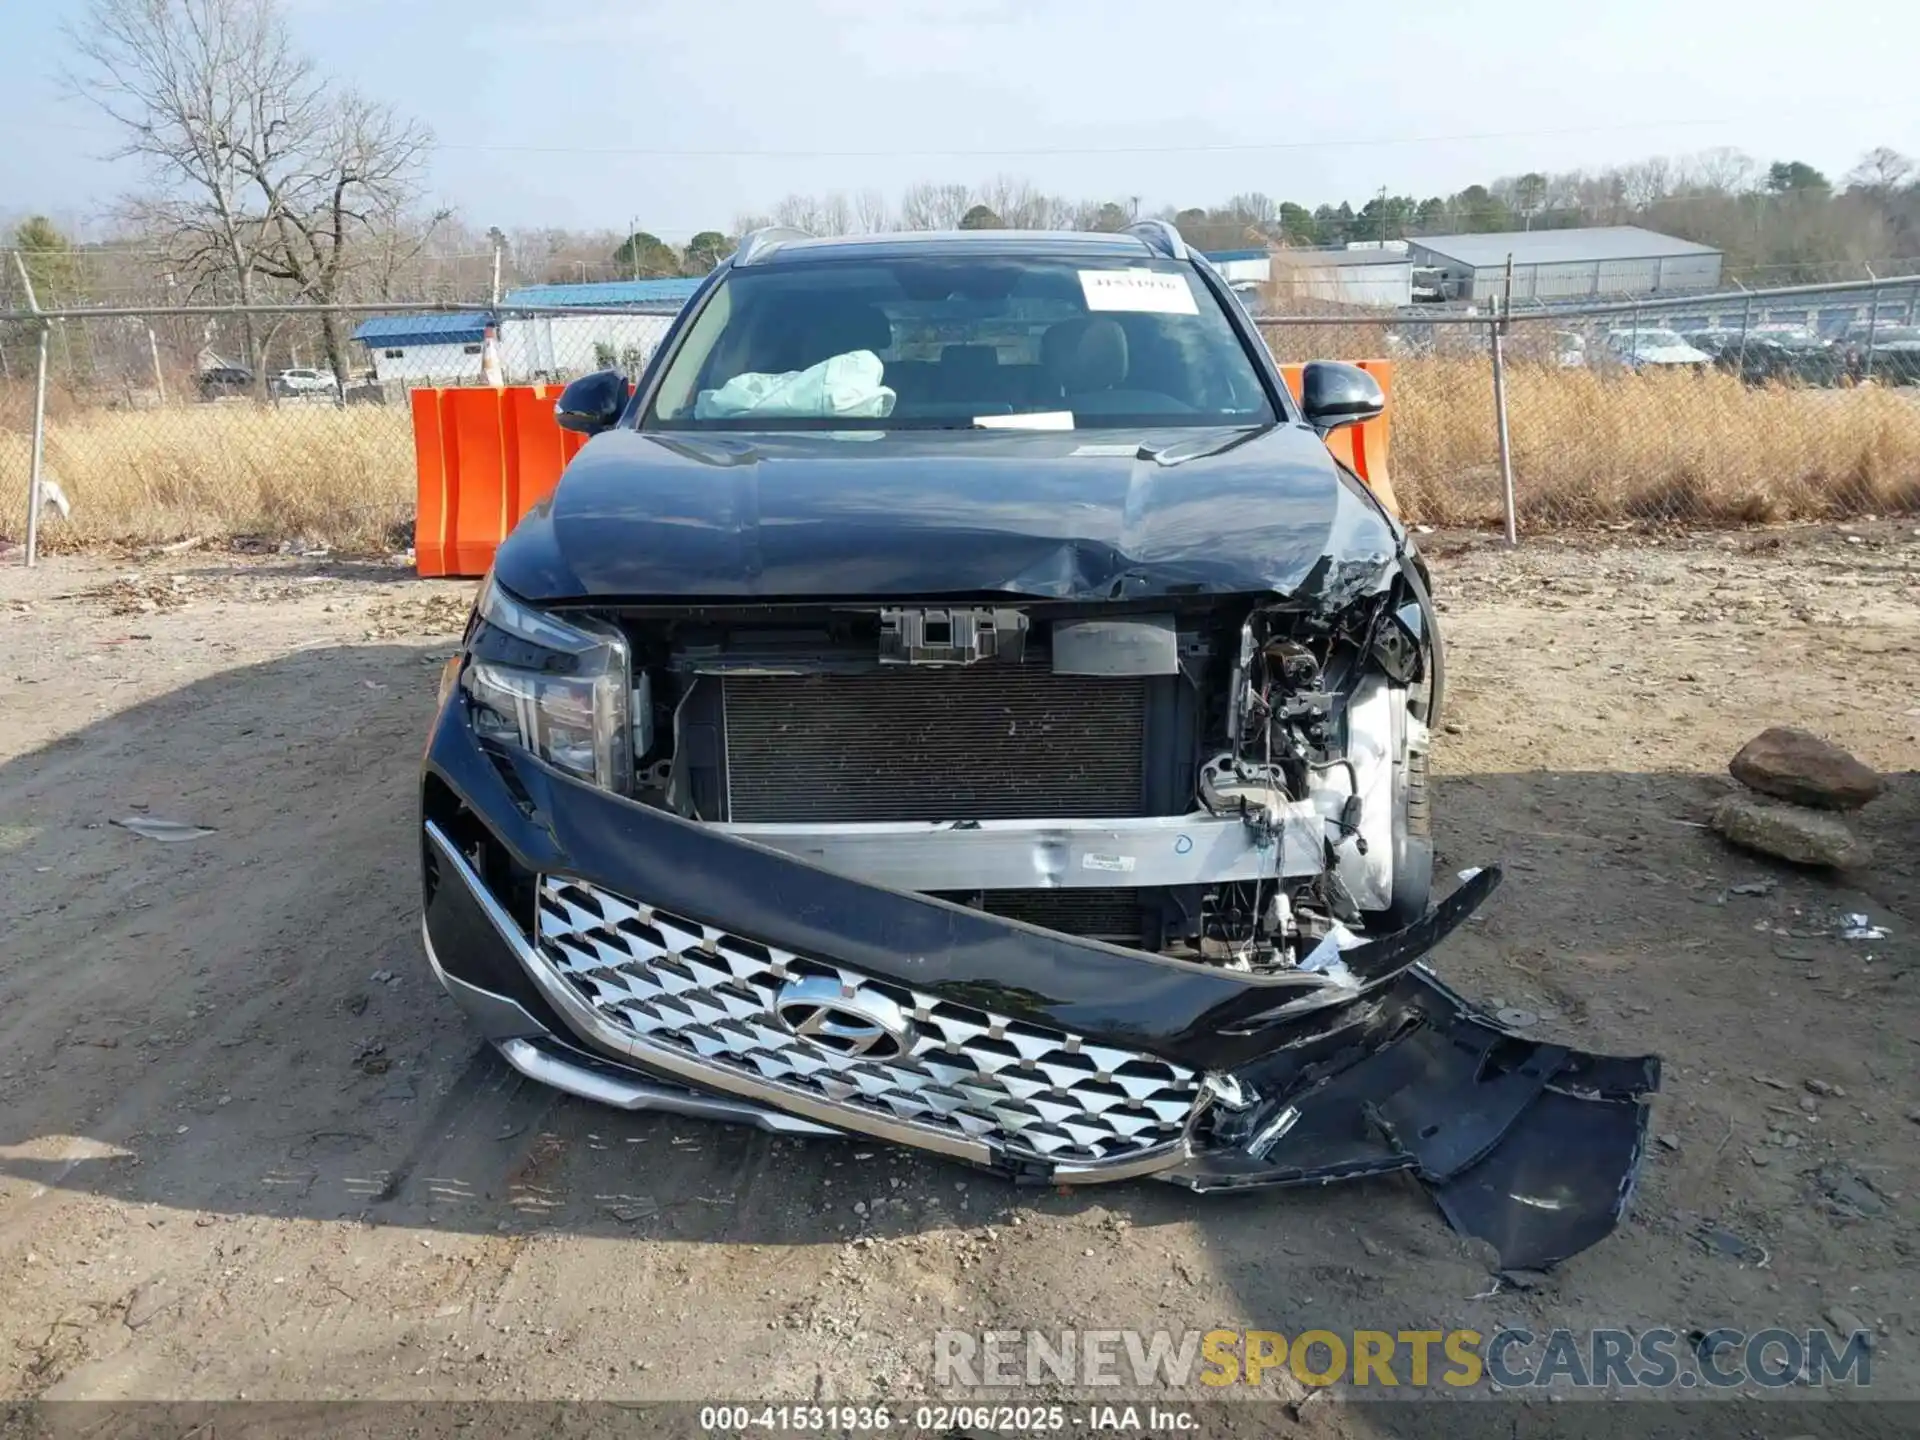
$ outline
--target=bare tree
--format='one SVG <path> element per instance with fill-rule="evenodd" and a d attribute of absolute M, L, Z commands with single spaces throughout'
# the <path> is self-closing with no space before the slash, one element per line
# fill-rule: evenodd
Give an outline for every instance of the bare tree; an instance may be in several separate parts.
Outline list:
<path fill-rule="evenodd" d="M 1061 197 L 1041 191 L 1028 182 L 1000 176 L 983 189 L 982 199 L 1003 218 L 1008 227 L 1029 230 L 1053 230 L 1069 228 L 1072 206 Z"/>
<path fill-rule="evenodd" d="M 1880 146 L 1868 151 L 1846 177 L 1848 188 L 1882 196 L 1890 194 L 1913 175 L 1915 167 L 1911 159 L 1890 147 Z"/>
<path fill-rule="evenodd" d="M 1757 169 L 1757 162 L 1745 152 L 1733 147 L 1715 147 L 1689 157 L 1684 168 L 1692 183 L 1702 188 L 1729 195 L 1744 193 L 1752 188 Z"/>
<path fill-rule="evenodd" d="M 1279 211 L 1277 202 L 1262 192 L 1245 192 L 1231 197 L 1224 208 L 1225 217 L 1245 227 L 1252 227 L 1265 234 L 1278 225 Z"/>
<path fill-rule="evenodd" d="M 1499 177 L 1488 187 L 1491 194 L 1507 205 L 1522 222 L 1524 228 L 1531 229 L 1533 218 L 1545 209 L 1550 183 L 1546 175 L 1539 172 L 1529 172 L 1516 176 Z"/>
<path fill-rule="evenodd" d="M 843 236 L 852 231 L 852 211 L 848 198 L 844 192 L 833 192 L 821 198 L 819 209 L 819 227 L 816 233 L 825 236 Z"/>
<path fill-rule="evenodd" d="M 1581 174 L 1575 184 L 1577 203 L 1584 220 L 1591 224 L 1617 224 L 1626 219 L 1629 208 L 1624 177 L 1618 170 L 1609 170 L 1596 175 Z"/>
<path fill-rule="evenodd" d="M 1674 186 L 1675 168 L 1672 161 L 1665 157 L 1656 156 L 1622 167 L 1618 173 L 1622 188 L 1621 193 L 1627 204 L 1637 211 L 1646 209 L 1671 194 Z"/>
<path fill-rule="evenodd" d="M 969 186 L 964 185 L 919 183 L 909 187 L 903 195 L 900 208 L 900 220 L 903 228 L 909 230 L 954 230 L 975 201 Z"/>
<path fill-rule="evenodd" d="M 376 239 L 366 281 L 355 290 L 376 299 L 459 299 L 491 285 L 491 255 L 496 235 L 503 249 L 503 274 L 511 276 L 518 270 L 511 241 L 495 228 L 480 237 L 454 224 L 445 210 L 422 214 L 400 205 L 383 206 L 374 225 Z"/>
<path fill-rule="evenodd" d="M 1060 195 L 1042 195 L 1036 205 L 1031 228 L 1050 230 L 1064 230 L 1073 228 L 1074 206 Z"/>
<path fill-rule="evenodd" d="M 215 275 L 232 285 L 231 295 L 243 304 L 253 302 L 264 250 L 273 242 L 268 222 L 252 205 L 245 155 L 269 145 L 286 122 L 286 109 L 302 110 L 315 90 L 311 67 L 293 52 L 279 11 L 261 0 L 94 0 L 84 24 L 69 33 L 81 66 L 68 77 L 74 90 L 100 107 L 126 136 L 115 157 L 142 160 L 159 193 L 135 202 L 145 224 L 167 235 L 188 274 L 202 285 Z M 248 365 L 258 368 L 259 348 L 250 318 L 244 326 Z"/>
<path fill-rule="evenodd" d="M 1578 210 L 1581 200 L 1581 184 L 1584 178 L 1579 171 L 1549 173 L 1546 178 L 1546 187 L 1542 199 L 1542 208 L 1548 211 L 1563 210 Z"/>
<path fill-rule="evenodd" d="M 347 299 L 350 284 L 363 257 L 377 258 L 379 240 L 382 222 L 401 212 L 420 192 L 420 177 L 432 137 L 423 125 L 398 117 L 391 108 L 349 92 L 323 103 L 306 135 L 291 134 L 297 143 L 245 155 L 244 161 L 264 215 L 271 217 L 275 241 L 261 257 L 266 273 L 290 283 L 302 298 L 330 307 Z M 340 313 L 328 308 L 320 317 L 323 343 L 331 369 L 343 385 L 347 378 L 346 337 Z M 428 231 L 447 217 L 443 210 L 425 222 Z"/>
<path fill-rule="evenodd" d="M 882 233 L 891 228 L 890 212 L 886 198 L 882 192 L 871 188 L 860 191 L 853 199 L 853 223 L 858 232 L 867 234 Z"/>
<path fill-rule="evenodd" d="M 826 234 L 824 205 L 820 197 L 794 193 L 784 197 L 773 207 L 772 218 L 775 224 L 797 229 L 812 235 Z"/>
<path fill-rule="evenodd" d="M 336 92 L 291 43 L 279 0 L 91 0 L 84 22 L 68 33 L 78 62 L 70 77 L 72 87 L 115 121 L 125 136 L 120 155 L 145 161 L 153 191 L 137 203 L 145 224 L 178 254 L 183 271 L 201 288 L 218 287 L 245 305 L 261 298 L 275 280 L 318 305 L 339 303 L 363 261 L 377 287 L 384 264 L 382 230 L 413 210 L 432 138 L 425 128 L 351 92 Z M 323 323 L 325 348 L 338 378 L 346 377 L 345 343 L 335 316 Z M 244 329 L 248 363 L 258 371 L 264 346 L 250 321 Z M 443 214 L 416 225 L 429 233 Z"/>

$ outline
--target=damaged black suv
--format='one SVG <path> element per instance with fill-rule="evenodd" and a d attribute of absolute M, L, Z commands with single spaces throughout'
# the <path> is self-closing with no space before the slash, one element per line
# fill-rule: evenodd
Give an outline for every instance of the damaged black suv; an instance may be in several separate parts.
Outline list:
<path fill-rule="evenodd" d="M 1542 1266 L 1599 1239 L 1621 1214 L 1640 1160 L 1656 1062 L 1588 1054 L 1510 1034 L 1437 981 L 1420 961 L 1495 889 L 1498 869 L 1475 870 L 1433 904 L 1426 747 L 1442 698 L 1442 659 L 1427 571 L 1402 525 L 1323 443 L 1329 431 L 1380 413 L 1381 389 L 1357 367 L 1308 365 L 1296 404 L 1245 312 L 1207 261 L 1158 222 L 1117 234 L 972 233 L 815 240 L 785 231 L 752 234 L 688 304 L 636 386 L 611 371 L 574 381 L 559 400 L 559 423 L 592 434 L 556 489 L 502 544 L 446 681 L 422 776 L 424 934 L 434 973 L 515 1069 L 612 1105 L 738 1120 L 791 1134 L 878 1136 L 1043 1184 L 1155 1176 L 1209 1190 L 1415 1171 L 1457 1227 L 1493 1241 L 1508 1266 Z"/>

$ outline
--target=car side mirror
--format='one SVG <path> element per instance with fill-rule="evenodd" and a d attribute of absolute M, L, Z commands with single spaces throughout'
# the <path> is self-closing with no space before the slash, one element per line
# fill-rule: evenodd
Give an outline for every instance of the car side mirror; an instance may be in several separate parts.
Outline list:
<path fill-rule="evenodd" d="M 1385 397 L 1377 379 L 1355 365 L 1315 360 L 1304 367 L 1301 389 L 1302 410 L 1306 422 L 1324 435 L 1336 429 L 1374 419 L 1385 411 Z"/>
<path fill-rule="evenodd" d="M 608 369 L 590 374 L 570 382 L 563 390 L 555 406 L 556 423 L 563 429 L 590 435 L 606 430 L 617 422 L 631 395 L 631 388 L 625 376 L 618 370 Z"/>

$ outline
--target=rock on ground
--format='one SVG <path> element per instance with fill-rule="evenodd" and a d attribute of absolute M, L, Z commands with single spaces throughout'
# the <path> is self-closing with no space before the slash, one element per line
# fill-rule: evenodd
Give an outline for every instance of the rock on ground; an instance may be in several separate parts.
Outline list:
<path fill-rule="evenodd" d="M 1771 727 L 1748 742 L 1731 761 L 1728 769 L 1736 779 L 1754 790 L 1799 804 L 1831 810 L 1853 810 L 1866 804 L 1881 794 L 1882 782 L 1878 774 L 1839 747 L 1807 731 L 1788 727 Z"/>
<path fill-rule="evenodd" d="M 1846 867 L 1864 863 L 1869 856 L 1868 847 L 1838 817 L 1815 810 L 1746 796 L 1730 796 L 1713 813 L 1712 826 L 1720 834 L 1738 845 L 1799 864 Z"/>

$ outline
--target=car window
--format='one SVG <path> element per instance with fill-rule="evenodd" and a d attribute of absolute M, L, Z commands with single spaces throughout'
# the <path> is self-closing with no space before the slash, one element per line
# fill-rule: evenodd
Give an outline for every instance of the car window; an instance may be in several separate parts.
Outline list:
<path fill-rule="evenodd" d="M 1045 416 L 1050 427 L 1097 428 L 1149 425 L 1260 425 L 1274 422 L 1273 406 L 1257 369 L 1216 296 L 1188 266 L 1160 260 L 932 257 L 791 262 L 733 270 L 724 278 L 668 364 L 641 428 L 964 428 Z"/>

